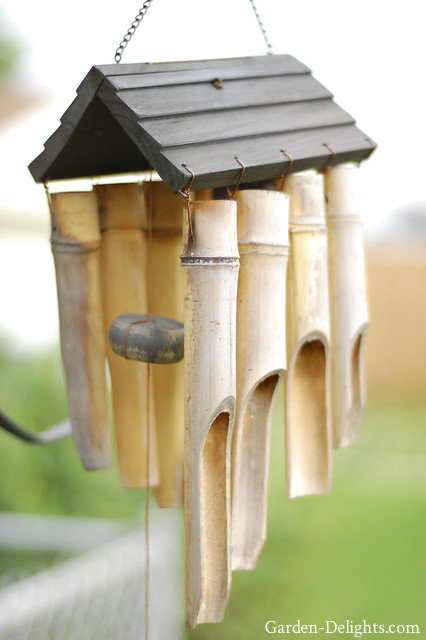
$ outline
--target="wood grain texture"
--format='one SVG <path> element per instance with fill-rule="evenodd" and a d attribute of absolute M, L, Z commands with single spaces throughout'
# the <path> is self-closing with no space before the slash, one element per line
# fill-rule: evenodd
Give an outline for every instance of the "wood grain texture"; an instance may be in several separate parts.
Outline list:
<path fill-rule="evenodd" d="M 107 341 L 111 324 L 117 316 L 127 313 L 138 313 L 143 314 L 147 312 L 146 269 L 146 244 L 142 229 L 145 211 L 140 184 L 115 184 L 96 187 L 102 231 L 101 258 L 102 293 L 104 313 L 104 331 Z M 150 416 L 148 428 L 148 364 L 125 359 L 114 352 L 108 342 L 107 352 L 111 378 L 115 429 L 119 469 L 123 486 L 127 488 L 144 488 L 147 484 L 147 444 L 149 427 L 149 486 L 155 486 L 159 480 L 154 407 L 150 406 Z"/>
<path fill-rule="evenodd" d="M 363 356 L 368 317 L 362 217 L 359 212 L 358 195 L 358 167 L 351 165 L 342 165 L 325 171 L 327 232 L 328 238 L 328 254 L 331 336 L 331 398 L 333 441 L 335 448 L 350 445 L 355 441 L 359 428 L 365 403 Z"/>
<path fill-rule="evenodd" d="M 302 75 L 258 78 L 245 80 L 225 81 L 221 90 L 216 89 L 212 82 L 195 84 L 188 87 L 167 86 L 147 88 L 142 91 L 138 90 L 117 91 L 118 98 L 129 107 L 138 119 L 169 116 L 171 120 L 181 114 L 192 114 L 204 112 L 212 113 L 221 112 L 222 121 L 226 120 L 223 111 L 227 109 L 244 109 L 250 107 L 264 105 L 276 105 L 308 100 L 315 100 L 327 98 L 331 101 L 331 95 L 329 91 L 315 80 L 308 74 Z M 170 122 L 169 131 L 173 128 Z M 191 101 L 187 100 L 190 93 Z"/>
<path fill-rule="evenodd" d="M 331 449 L 330 369 L 329 354 L 329 305 L 327 259 L 327 241 L 325 225 L 323 177 L 319 174 L 294 174 L 286 179 L 284 189 L 290 199 L 290 253 L 287 277 L 287 371 L 285 384 L 286 447 L 287 469 L 287 492 L 289 498 L 330 492 L 332 463 Z"/>
<path fill-rule="evenodd" d="M 104 342 L 99 261 L 100 234 L 96 200 L 92 192 L 60 193 L 51 195 L 52 225 L 52 248 L 55 260 L 60 326 L 61 349 L 67 384 L 68 401 L 72 432 L 79 454 L 86 469 L 96 469 L 110 466 L 110 440 L 105 363 L 106 355 Z"/>
<path fill-rule="evenodd" d="M 63 116 L 61 126 L 47 142 L 45 151 L 29 166 L 35 180 L 55 179 L 144 170 L 151 164 L 174 193 L 183 188 L 187 180 L 187 172 L 181 167 L 184 162 L 195 172 L 194 189 L 222 187 L 232 184 L 236 154 L 249 167 L 243 179 L 249 183 L 278 177 L 282 169 L 282 148 L 295 157 L 292 171 L 326 168 L 330 153 L 323 145 L 328 144 L 336 150 L 334 165 L 350 161 L 359 162 L 370 155 L 376 145 L 355 126 L 352 118 L 333 102 L 331 93 L 313 78 L 306 66 L 289 56 L 260 56 L 251 58 L 175 63 L 109 66 L 94 68 L 80 86 L 77 98 Z"/>
<path fill-rule="evenodd" d="M 230 549 L 230 459 L 232 434 L 235 412 L 235 373 L 236 307 L 238 256 L 236 220 L 236 203 L 232 201 L 203 201 L 191 203 L 194 237 L 190 240 L 186 215 L 182 259 L 184 275 L 185 309 L 184 323 L 185 331 L 185 449 L 184 460 L 185 482 L 186 562 L 186 606 L 188 627 L 192 628 L 201 622 L 220 622 L 223 618 L 229 595 L 231 580 Z"/>
<path fill-rule="evenodd" d="M 173 194 L 163 182 L 144 182 L 145 205 L 148 211 L 151 206 L 152 218 L 151 268 L 151 312 L 183 322 L 184 295 L 183 290 L 183 275 L 180 263 L 180 254 L 182 243 L 182 214 L 184 201 L 181 196 Z M 184 436 L 184 370 L 182 361 L 174 364 L 153 366 L 154 400 L 155 405 L 160 473 L 160 482 L 155 491 L 157 502 L 160 507 L 174 507 L 183 504 L 183 458 Z M 146 222 L 145 231 L 147 237 L 148 230 Z"/>
<path fill-rule="evenodd" d="M 267 496 L 269 469 L 269 447 L 271 416 L 276 393 L 283 378 L 286 365 L 285 315 L 286 311 L 286 274 L 288 255 L 288 196 L 274 191 L 246 190 L 236 193 L 240 263 L 238 286 L 237 321 L 237 397 L 236 414 L 232 448 L 232 569 L 254 569 L 266 537 Z"/>

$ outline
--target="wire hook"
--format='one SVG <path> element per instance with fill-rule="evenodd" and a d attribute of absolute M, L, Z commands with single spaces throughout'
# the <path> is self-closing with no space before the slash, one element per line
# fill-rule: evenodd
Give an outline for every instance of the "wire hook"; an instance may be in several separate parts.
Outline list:
<path fill-rule="evenodd" d="M 238 190 L 243 176 L 245 171 L 245 166 L 243 162 L 236 156 L 235 155 L 235 160 L 240 164 L 241 168 L 240 173 L 233 191 L 231 192 L 230 188 L 228 186 L 227 188 L 228 199 L 233 199 Z"/>

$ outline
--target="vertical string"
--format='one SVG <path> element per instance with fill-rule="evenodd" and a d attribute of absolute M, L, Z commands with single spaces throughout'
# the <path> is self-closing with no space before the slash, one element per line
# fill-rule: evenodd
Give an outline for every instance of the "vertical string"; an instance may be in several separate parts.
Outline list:
<path fill-rule="evenodd" d="M 151 413 L 150 400 L 151 374 L 151 363 L 147 362 L 147 386 L 146 405 L 147 409 L 146 416 L 146 427 L 147 431 L 146 440 L 146 491 L 145 514 L 145 561 L 146 565 L 145 576 L 145 639 L 149 640 L 149 578 L 150 572 L 149 555 L 150 495 L 150 417 Z M 148 223 L 147 271 L 148 322 L 151 320 L 152 286 L 152 184 L 152 169 L 151 167 L 149 185 L 147 195 Z"/>

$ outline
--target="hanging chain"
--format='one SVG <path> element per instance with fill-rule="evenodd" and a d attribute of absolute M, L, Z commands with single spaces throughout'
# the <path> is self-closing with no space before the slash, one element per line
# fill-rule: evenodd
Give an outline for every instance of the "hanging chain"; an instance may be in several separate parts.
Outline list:
<path fill-rule="evenodd" d="M 121 59 L 124 51 L 147 12 L 153 0 L 145 0 L 141 8 L 136 15 L 129 28 L 127 32 L 123 38 L 115 52 L 114 59 L 117 64 L 121 63 Z"/>
<path fill-rule="evenodd" d="M 145 0 L 141 8 L 136 15 L 129 28 L 115 52 L 114 59 L 117 64 L 121 63 L 122 56 L 124 51 L 154 0 Z M 266 45 L 268 55 L 273 55 L 273 49 L 255 3 L 254 0 L 249 0 L 253 9 L 256 19 Z"/>
<path fill-rule="evenodd" d="M 268 55 L 273 55 L 273 49 L 267 34 L 266 30 L 262 21 L 255 3 L 254 0 L 249 0 L 254 12 L 258 25 L 260 29 L 267 48 L 267 51 Z"/>

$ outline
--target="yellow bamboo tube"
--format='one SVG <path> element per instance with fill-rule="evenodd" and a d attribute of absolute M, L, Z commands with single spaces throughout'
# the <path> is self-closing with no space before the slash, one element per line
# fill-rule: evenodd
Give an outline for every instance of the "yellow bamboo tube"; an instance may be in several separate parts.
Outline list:
<path fill-rule="evenodd" d="M 151 253 L 151 313 L 183 322 L 183 275 L 180 263 L 180 254 L 182 243 L 182 212 L 184 201 L 180 195 L 173 194 L 163 182 L 145 182 L 144 187 L 146 207 L 151 207 L 152 230 Z M 184 402 L 183 361 L 177 363 L 164 365 L 153 365 L 153 384 L 160 476 L 160 481 L 155 491 L 157 502 L 160 507 L 175 507 L 183 504 L 183 453 L 184 431 Z"/>
<path fill-rule="evenodd" d="M 182 264 L 184 269 L 185 313 L 184 317 L 185 337 L 185 447 L 184 451 L 186 546 L 186 596 L 187 624 L 191 629 L 201 622 L 221 622 L 229 596 L 231 580 L 230 551 L 230 449 L 235 412 L 235 365 L 236 299 L 238 267 L 238 255 L 236 225 L 236 203 L 232 201 L 202 201 L 191 203 L 194 238 L 189 239 L 186 210 L 184 216 L 185 225 Z"/>
<path fill-rule="evenodd" d="M 130 313 L 146 314 L 148 308 L 145 273 L 146 269 L 146 242 L 142 229 L 145 215 L 144 200 L 139 184 L 115 184 L 96 187 L 102 232 L 101 255 L 101 274 L 104 317 L 104 331 L 107 338 L 107 354 L 111 377 L 114 420 L 119 468 L 123 487 L 128 488 L 145 488 L 147 484 L 147 447 L 148 433 L 147 424 L 148 392 L 147 388 L 148 364 L 125 359 L 113 352 L 108 339 L 109 330 L 113 320 L 121 314 Z M 159 480 L 155 427 L 154 406 L 149 406 L 149 486 L 155 486 Z"/>
<path fill-rule="evenodd" d="M 283 378 L 286 365 L 286 343 L 284 330 L 286 303 L 286 274 L 288 255 L 288 196 L 274 191 L 244 190 L 236 194 L 237 209 L 238 243 L 240 258 L 237 311 L 237 354 L 236 358 L 237 386 L 237 405 L 232 447 L 232 569 L 251 569 L 255 567 L 266 537 L 267 494 L 269 470 L 269 448 L 271 416 L 276 393 Z"/>
<path fill-rule="evenodd" d="M 110 440 L 105 363 L 105 346 L 103 328 L 99 258 L 100 236 L 99 223 L 95 196 L 92 191 L 51 194 L 52 228 L 52 248 L 55 260 L 60 324 L 61 349 L 67 384 L 69 411 L 73 435 L 79 454 L 86 469 L 97 469 L 110 465 Z"/>
<path fill-rule="evenodd" d="M 287 369 L 285 385 L 286 445 L 287 471 L 287 493 L 289 498 L 300 496 L 326 493 L 330 492 L 332 471 L 329 360 L 329 305 L 327 259 L 327 241 L 325 223 L 323 177 L 319 174 L 292 174 L 286 179 L 284 189 L 290 198 L 290 252 L 287 276 Z"/>
<path fill-rule="evenodd" d="M 363 355 L 368 318 L 362 223 L 362 218 L 359 214 L 358 196 L 358 168 L 354 165 L 340 165 L 325 171 L 329 278 L 331 334 L 331 398 L 333 438 L 335 448 L 350 445 L 355 441 L 359 428 L 365 403 Z"/>

